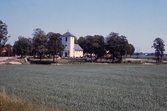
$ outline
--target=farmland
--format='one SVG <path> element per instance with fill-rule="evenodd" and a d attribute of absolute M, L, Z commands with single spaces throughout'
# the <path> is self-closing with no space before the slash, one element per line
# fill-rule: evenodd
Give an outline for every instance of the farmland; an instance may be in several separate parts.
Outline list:
<path fill-rule="evenodd" d="M 97 64 L 77 64 L 75 65 L 64 65 L 60 66 L 44 65 L 0 65 L 0 88 L 4 87 L 9 94 L 13 94 L 27 99 L 37 104 L 44 105 L 52 107 L 59 107 L 65 110 L 69 111 L 73 111 L 77 110 L 86 111 L 90 110 L 93 111 L 114 111 L 119 110 L 123 111 L 130 110 L 141 111 L 145 110 L 150 111 L 156 110 L 161 111 L 167 111 L 167 65 L 137 65 Z"/>

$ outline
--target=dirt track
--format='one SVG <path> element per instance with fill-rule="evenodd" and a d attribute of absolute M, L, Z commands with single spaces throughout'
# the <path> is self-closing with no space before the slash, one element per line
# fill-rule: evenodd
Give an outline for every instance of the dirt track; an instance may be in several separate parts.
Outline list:
<path fill-rule="evenodd" d="M 23 64 L 17 61 L 14 61 L 18 58 L 16 57 L 0 57 L 0 65 L 5 64 Z M 8 59 L 13 60 L 11 61 L 7 61 Z"/>
<path fill-rule="evenodd" d="M 8 59 L 8 57 L 0 57 L 0 62 L 5 61 Z M 9 58 L 11 58 L 9 57 Z"/>

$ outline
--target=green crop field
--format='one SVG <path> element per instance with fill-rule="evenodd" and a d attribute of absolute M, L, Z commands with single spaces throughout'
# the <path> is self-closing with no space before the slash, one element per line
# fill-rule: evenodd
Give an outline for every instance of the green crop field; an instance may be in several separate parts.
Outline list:
<path fill-rule="evenodd" d="M 40 104 L 49 106 L 54 107 L 56 106 L 62 108 L 67 111 L 133 111 L 167 111 L 167 65 L 137 65 L 99 64 L 78 64 L 74 65 L 64 65 L 60 66 L 44 65 L 0 65 L 0 88 L 5 88 L 7 93 L 16 95 L 30 100 L 37 104 Z"/>

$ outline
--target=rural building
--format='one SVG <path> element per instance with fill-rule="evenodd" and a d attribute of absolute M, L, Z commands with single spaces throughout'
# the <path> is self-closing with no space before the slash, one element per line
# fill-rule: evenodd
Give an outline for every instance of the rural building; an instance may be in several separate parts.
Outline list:
<path fill-rule="evenodd" d="M 69 32 L 67 32 L 61 36 L 61 38 L 62 44 L 63 44 L 65 48 L 64 47 L 63 55 L 61 56 L 66 57 L 83 57 L 83 50 L 79 45 L 74 43 L 75 37 L 74 35 Z"/>
<path fill-rule="evenodd" d="M 1 49 L 1 54 L 0 55 L 3 56 L 14 56 L 13 48 L 14 49 L 11 45 L 11 47 L 6 47 L 6 46 Z"/>

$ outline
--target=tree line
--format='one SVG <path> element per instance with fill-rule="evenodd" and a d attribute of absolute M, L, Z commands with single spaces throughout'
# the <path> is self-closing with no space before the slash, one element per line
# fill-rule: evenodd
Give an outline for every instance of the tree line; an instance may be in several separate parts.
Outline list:
<path fill-rule="evenodd" d="M 122 35 L 120 37 L 118 33 L 112 32 L 108 35 L 108 36 L 104 38 L 103 36 L 99 35 L 90 36 L 90 35 L 84 37 L 80 37 L 78 40 L 78 44 L 83 48 L 84 52 L 85 53 L 89 53 L 92 58 L 92 54 L 96 54 L 94 55 L 98 58 L 100 58 L 104 57 L 104 55 L 108 53 L 109 54 L 111 54 L 112 61 L 113 63 L 115 58 L 119 59 L 118 63 L 122 61 L 122 57 L 125 56 L 130 55 L 130 56 L 134 53 L 135 49 L 133 45 L 128 42 L 127 37 Z"/>
<path fill-rule="evenodd" d="M 130 55 L 130 56 L 134 53 L 135 49 L 133 45 L 129 43 L 127 37 L 123 35 L 119 35 L 119 33 L 112 32 L 106 37 L 101 36 L 103 35 L 93 35 L 95 36 L 88 35 L 84 37 L 79 37 L 79 39 L 78 40 L 75 36 L 75 43 L 80 45 L 83 50 L 84 54 L 89 54 L 92 59 L 92 55 L 93 55 L 97 58 L 103 58 L 106 54 L 110 54 L 111 56 L 112 62 L 114 62 L 115 58 L 120 62 L 122 61 L 122 57 L 125 56 Z M 53 56 L 53 63 L 54 61 L 55 55 L 61 55 L 64 48 L 63 44 L 61 42 L 61 34 L 59 33 L 50 32 L 47 34 L 39 28 L 38 28 L 34 30 L 33 34 L 33 38 L 26 37 L 22 36 L 19 36 L 17 41 L 14 42 L 13 49 L 14 54 L 21 55 L 21 57 L 28 55 L 37 55 L 40 59 L 41 61 L 43 54 L 48 54 Z M 7 47 L 8 51 L 11 50 L 12 45 L 8 44 L 5 44 L 9 38 L 7 29 L 7 25 L 0 20 L 0 54 L 2 53 L 2 49 L 3 47 Z M 161 62 L 165 50 L 164 47 L 164 41 L 160 38 L 156 38 L 153 42 L 153 46 L 151 47 L 155 48 L 155 54 L 157 58 L 157 61 Z"/>
<path fill-rule="evenodd" d="M 128 41 L 126 37 L 124 36 L 119 36 L 119 34 L 117 33 L 111 32 L 108 37 L 104 38 L 103 36 L 99 35 L 90 36 L 90 35 L 83 37 L 79 37 L 78 41 L 75 37 L 75 43 L 78 43 L 82 48 L 84 53 L 90 54 L 91 59 L 93 54 L 94 54 L 96 58 L 102 58 L 106 54 L 107 50 L 109 54 L 112 54 L 112 58 L 119 58 L 121 62 L 122 58 L 122 56 L 127 55 L 131 55 L 133 54 L 135 49 L 133 45 L 128 43 Z M 47 34 L 45 34 L 45 32 L 38 28 L 36 29 L 35 29 L 33 34 L 33 38 L 28 38 L 21 36 L 19 36 L 17 41 L 15 41 L 14 46 L 14 53 L 21 56 L 22 57 L 26 55 L 37 55 L 40 57 L 40 61 L 42 59 L 42 55 L 46 54 L 50 54 L 55 58 L 54 56 L 57 55 L 61 56 L 62 52 L 64 48 L 63 44 L 61 42 L 61 34 L 57 33 L 50 32 Z M 54 58 L 53 61 L 54 63 Z"/>
<path fill-rule="evenodd" d="M 17 41 L 15 41 L 14 46 L 14 53 L 18 55 L 21 55 L 21 57 L 28 55 L 38 56 L 40 59 L 41 62 L 42 57 L 44 54 L 48 54 L 53 56 L 53 61 L 54 63 L 55 55 L 61 55 L 61 53 L 64 49 L 64 47 L 62 43 L 61 44 L 61 40 L 60 38 L 61 34 L 52 32 L 50 32 L 47 34 L 39 28 L 35 29 L 33 34 L 33 38 L 28 38 L 21 36 L 19 37 Z"/>

